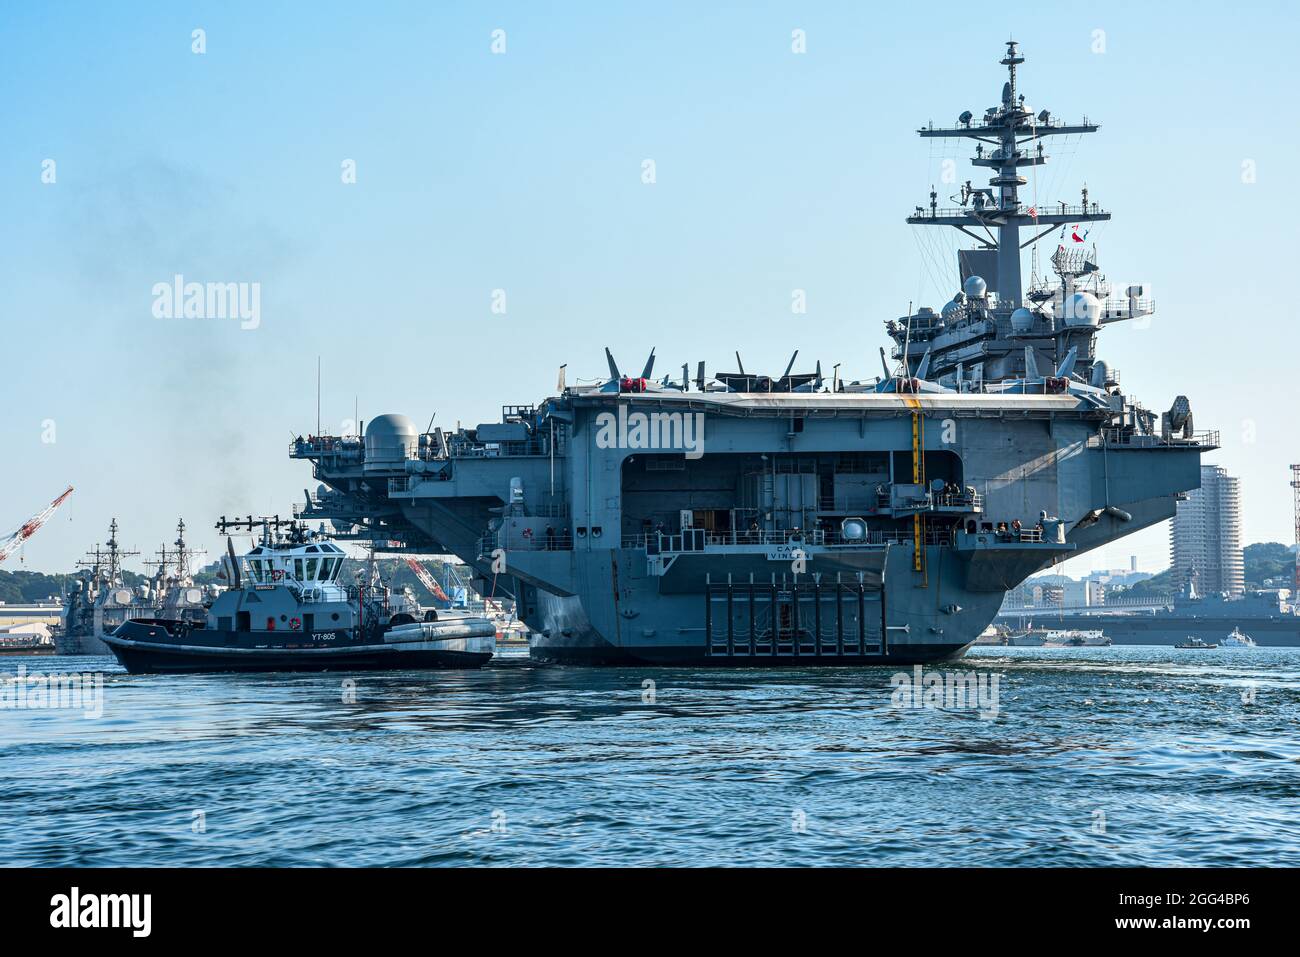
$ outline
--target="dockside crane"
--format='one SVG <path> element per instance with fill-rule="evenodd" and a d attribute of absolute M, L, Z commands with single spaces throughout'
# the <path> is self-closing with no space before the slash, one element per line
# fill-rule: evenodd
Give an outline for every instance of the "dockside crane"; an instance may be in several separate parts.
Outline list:
<path fill-rule="evenodd" d="M 435 578 L 425 567 L 420 560 L 413 558 L 405 558 L 406 563 L 422 584 L 437 600 L 450 603 L 450 600 Z"/>
<path fill-rule="evenodd" d="M 1293 602 L 1295 601 L 1295 596 L 1300 595 L 1300 464 L 1292 464 L 1290 467 L 1292 475 L 1291 487 L 1293 488 L 1294 500 L 1295 539 L 1296 545 Z"/>
<path fill-rule="evenodd" d="M 11 535 L 0 540 L 0 563 L 13 553 L 44 524 L 72 493 L 74 489 L 70 485 L 64 492 L 39 513 L 30 519 Z"/>

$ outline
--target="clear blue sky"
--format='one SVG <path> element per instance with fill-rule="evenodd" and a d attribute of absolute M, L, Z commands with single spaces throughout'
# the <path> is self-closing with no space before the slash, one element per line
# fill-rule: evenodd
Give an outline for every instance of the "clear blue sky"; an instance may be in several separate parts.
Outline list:
<path fill-rule="evenodd" d="M 493 419 L 502 404 L 536 401 L 551 391 L 561 362 L 574 378 L 601 374 L 606 343 L 629 365 L 657 346 L 662 370 L 703 359 L 717 369 L 739 346 L 749 367 L 779 369 L 793 349 L 862 378 L 876 374 L 885 321 L 916 301 L 940 306 L 953 292 L 955 237 L 918 237 L 902 221 L 959 146 L 930 146 L 914 130 L 997 102 L 1002 41 L 1014 33 L 1028 58 L 1020 87 L 1033 107 L 1101 121 L 1102 133 L 1063 145 L 1036 185 L 1040 201 L 1074 200 L 1083 181 L 1116 219 L 1093 234 L 1112 279 L 1150 283 L 1160 310 L 1149 328 L 1109 327 L 1100 347 L 1131 393 L 1161 412 L 1178 392 L 1191 398 L 1198 428 L 1221 428 L 1225 447 L 1211 458 L 1243 478 L 1245 540 L 1292 540 L 1288 463 L 1298 460 L 1293 218 L 1285 202 L 1299 159 L 1294 45 L 1300 18 L 1290 3 L 1016 5 L 1014 22 L 968 3 L 661 4 L 6 3 L 0 13 L 0 89 L 5 115 L 0 163 L 0 317 L 3 321 L 0 528 L 10 529 L 72 482 L 71 506 L 26 546 L 27 568 L 64 571 L 119 518 L 125 542 L 152 552 L 182 514 L 215 550 L 210 523 L 219 513 L 285 511 L 311 482 L 308 468 L 286 457 L 289 436 L 315 428 L 315 356 L 324 360 L 324 427 L 393 410 L 445 425 Z M 154 319 L 151 287 L 179 273 L 192 280 L 261 283 L 261 328 L 244 332 L 233 322 Z M 1078 561 L 1081 566 L 1166 564 L 1166 535 L 1153 530 Z M 790 315 L 794 288 L 807 290 L 808 316 Z M 794 28 L 807 31 L 807 54 L 790 52 Z M 492 290 L 506 290 L 507 314 L 491 313 Z M 657 184 L 641 183 L 642 160 L 656 161 Z M 206 30 L 207 53 L 191 53 L 193 29 Z M 357 184 L 341 183 L 343 160 L 356 160 Z M 506 31 L 506 54 L 490 52 L 492 30 Z M 41 183 L 43 160 L 56 160 L 57 183 Z M 1254 160 L 1258 182 L 1242 183 L 1242 161 Z M 1093 53 L 1094 31 L 1105 30 L 1105 53 Z M 56 442 L 42 442 L 44 421 L 54 420 Z"/>

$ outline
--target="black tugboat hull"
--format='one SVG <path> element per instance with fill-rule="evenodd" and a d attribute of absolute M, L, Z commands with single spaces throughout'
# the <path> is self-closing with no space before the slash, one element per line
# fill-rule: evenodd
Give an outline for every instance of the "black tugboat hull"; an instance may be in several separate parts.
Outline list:
<path fill-rule="evenodd" d="M 493 656 L 487 654 L 438 651 L 404 651 L 398 654 L 365 651 L 361 649 L 324 660 L 313 660 L 288 652 L 242 657 L 236 661 L 227 656 L 198 653 L 180 653 L 168 648 L 123 648 L 111 643 L 113 654 L 129 673 L 138 674 L 225 672 L 316 672 L 374 670 L 477 669 Z"/>
<path fill-rule="evenodd" d="M 129 621 L 105 639 L 115 657 L 128 672 L 134 674 L 229 672 L 305 672 L 437 669 L 478 669 L 493 657 L 492 651 L 475 650 L 473 641 L 377 643 L 329 647 L 237 647 L 221 643 L 221 633 L 202 633 L 201 644 L 164 640 L 159 632 L 166 632 L 155 622 Z M 430 647 L 441 643 L 447 647 Z"/>

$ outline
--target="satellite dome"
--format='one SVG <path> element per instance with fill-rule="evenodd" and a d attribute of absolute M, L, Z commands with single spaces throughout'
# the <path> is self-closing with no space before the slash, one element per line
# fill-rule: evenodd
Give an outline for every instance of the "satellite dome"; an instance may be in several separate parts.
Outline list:
<path fill-rule="evenodd" d="M 1102 309 L 1101 303 L 1093 294 L 1086 292 L 1076 292 L 1065 301 L 1064 318 L 1066 325 L 1072 326 L 1099 325 Z"/>
<path fill-rule="evenodd" d="M 941 317 L 945 322 L 953 320 L 960 316 L 963 306 L 954 299 L 943 306 L 940 313 Z"/>
<path fill-rule="evenodd" d="M 372 419 L 366 426 L 364 439 L 365 447 L 365 470 L 372 470 L 399 467 L 409 458 L 415 457 L 418 444 L 418 432 L 412 420 L 401 414 L 385 414 Z"/>
<path fill-rule="evenodd" d="M 968 298 L 975 299 L 981 299 L 987 294 L 987 284 L 981 276 L 971 275 L 963 282 L 963 291 Z"/>
<path fill-rule="evenodd" d="M 848 540 L 860 540 L 866 537 L 867 528 L 864 520 L 860 518 L 847 518 L 842 522 L 841 529 L 841 534 L 843 539 Z"/>
<path fill-rule="evenodd" d="M 1011 313 L 1010 320 L 1013 332 L 1018 333 L 1025 333 L 1030 331 L 1034 322 L 1034 315 L 1029 309 L 1022 306 L 1017 308 Z"/>

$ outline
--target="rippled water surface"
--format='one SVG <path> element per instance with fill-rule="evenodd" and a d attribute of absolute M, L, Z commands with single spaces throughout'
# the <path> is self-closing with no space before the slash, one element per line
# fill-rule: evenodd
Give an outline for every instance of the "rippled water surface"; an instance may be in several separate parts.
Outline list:
<path fill-rule="evenodd" d="M 76 710 L 0 709 L 0 863 L 31 865 L 712 865 L 1300 865 L 1300 649 L 1184 651 L 1149 646 L 1097 649 L 981 649 L 945 669 L 999 677 L 997 715 L 986 718 L 969 709 L 892 707 L 891 669 L 669 670 L 540 668 L 517 659 L 476 672 L 358 673 L 352 702 L 343 675 L 130 676 L 105 658 L 0 658 L 0 681 L 12 693 L 16 674 L 75 669 L 103 670 L 103 717 L 88 719 Z"/>

